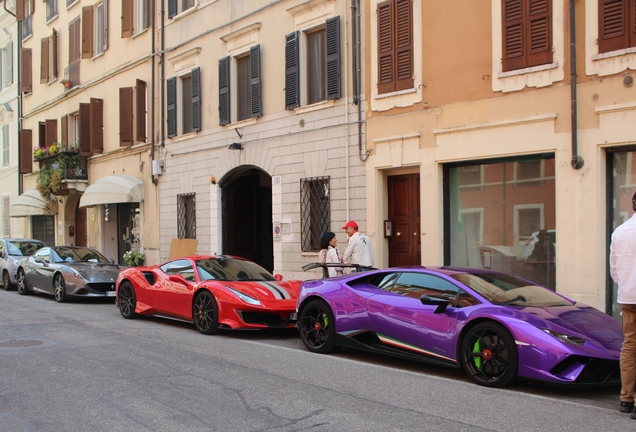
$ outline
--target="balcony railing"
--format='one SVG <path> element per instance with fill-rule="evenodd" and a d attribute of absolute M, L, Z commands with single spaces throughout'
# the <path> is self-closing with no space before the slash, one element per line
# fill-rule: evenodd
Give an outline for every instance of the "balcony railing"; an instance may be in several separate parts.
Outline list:
<path fill-rule="evenodd" d="M 61 172 L 63 180 L 88 180 L 88 176 L 87 167 L 88 165 L 86 156 L 80 156 L 77 152 L 71 151 L 62 151 L 53 155 L 49 155 L 34 159 L 38 163 L 41 170 L 44 166 L 50 169 L 59 169 Z"/>
<path fill-rule="evenodd" d="M 74 87 L 79 85 L 80 71 L 80 61 L 76 61 L 64 69 L 64 75 L 62 83 L 63 83 L 66 89 L 70 89 Z"/>

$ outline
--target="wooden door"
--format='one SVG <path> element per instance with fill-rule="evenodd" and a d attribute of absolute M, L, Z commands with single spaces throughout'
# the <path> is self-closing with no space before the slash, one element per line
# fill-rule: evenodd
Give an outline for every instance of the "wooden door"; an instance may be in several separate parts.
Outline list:
<path fill-rule="evenodd" d="M 388 177 L 388 214 L 392 227 L 391 237 L 389 237 L 389 266 L 393 267 L 413 265 L 421 265 L 420 205 L 420 174 L 407 174 Z"/>

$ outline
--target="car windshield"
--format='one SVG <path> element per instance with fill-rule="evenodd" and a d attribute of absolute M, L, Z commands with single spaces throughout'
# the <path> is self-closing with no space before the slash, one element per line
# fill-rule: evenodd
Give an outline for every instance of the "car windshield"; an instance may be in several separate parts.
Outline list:
<path fill-rule="evenodd" d="M 52 258 L 54 262 L 80 262 L 103 263 L 110 263 L 110 261 L 96 251 L 88 248 L 66 248 L 62 247 L 58 248 L 52 249 Z"/>
<path fill-rule="evenodd" d="M 200 259 L 196 261 L 196 266 L 201 280 L 247 281 L 275 281 L 276 279 L 266 270 L 257 264 L 250 261 L 230 258 L 217 257 L 217 258 Z"/>
<path fill-rule="evenodd" d="M 41 242 L 27 241 L 12 241 L 7 243 L 7 250 L 9 255 L 16 256 L 30 256 L 34 254 L 37 250 L 45 246 L 45 244 Z"/>
<path fill-rule="evenodd" d="M 494 304 L 533 307 L 562 306 L 568 306 L 573 304 L 573 303 L 559 296 L 553 292 L 540 286 L 535 285 L 530 282 L 512 275 L 500 273 L 479 273 L 473 274 L 464 273 L 451 275 L 452 278 L 467 286 Z"/>

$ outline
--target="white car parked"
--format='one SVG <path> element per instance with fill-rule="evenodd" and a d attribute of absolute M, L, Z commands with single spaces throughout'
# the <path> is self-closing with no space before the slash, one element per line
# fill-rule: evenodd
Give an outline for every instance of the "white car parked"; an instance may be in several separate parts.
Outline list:
<path fill-rule="evenodd" d="M 19 261 L 24 258 L 33 255 L 39 249 L 47 245 L 39 240 L 19 238 L 0 238 L 0 272 L 2 276 L 3 289 L 9 290 L 15 287 L 17 283 L 17 279 L 16 275 Z"/>

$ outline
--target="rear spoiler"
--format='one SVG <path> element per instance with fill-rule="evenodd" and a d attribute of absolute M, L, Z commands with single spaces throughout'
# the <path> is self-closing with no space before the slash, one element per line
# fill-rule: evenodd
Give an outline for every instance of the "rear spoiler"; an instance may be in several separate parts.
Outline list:
<path fill-rule="evenodd" d="M 358 272 L 377 270 L 375 267 L 365 266 L 358 264 L 331 263 L 324 263 L 319 262 L 315 263 L 310 263 L 302 266 L 302 270 L 306 271 L 318 268 L 322 268 L 324 278 L 330 278 L 329 274 L 328 269 L 336 267 L 341 269 L 344 268 L 351 268 Z"/>

